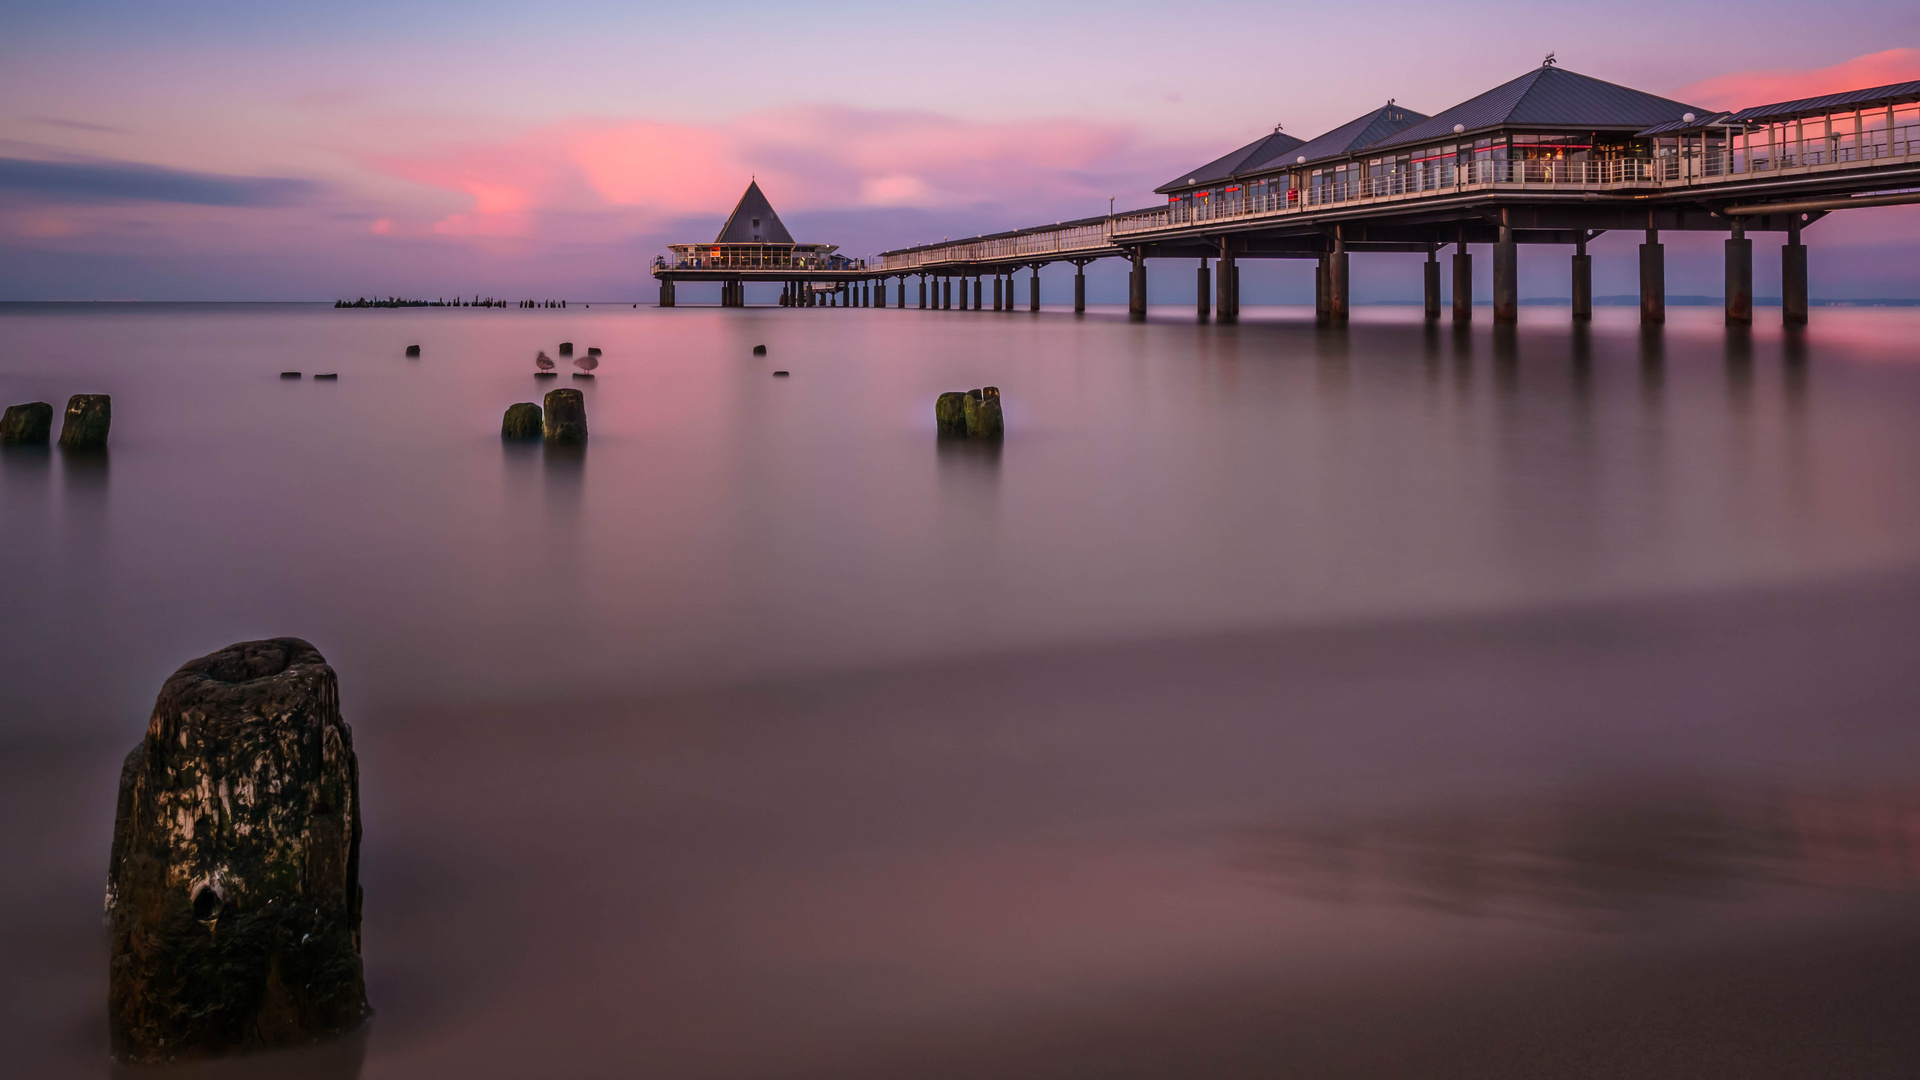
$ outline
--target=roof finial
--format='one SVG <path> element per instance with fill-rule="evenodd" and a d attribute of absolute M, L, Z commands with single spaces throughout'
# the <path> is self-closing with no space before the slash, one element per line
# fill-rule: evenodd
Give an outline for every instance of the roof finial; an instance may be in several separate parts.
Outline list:
<path fill-rule="evenodd" d="M 1542 68 L 1548 68 L 1556 67 L 1557 62 L 1554 52 L 1550 51 L 1543 60 Z"/>

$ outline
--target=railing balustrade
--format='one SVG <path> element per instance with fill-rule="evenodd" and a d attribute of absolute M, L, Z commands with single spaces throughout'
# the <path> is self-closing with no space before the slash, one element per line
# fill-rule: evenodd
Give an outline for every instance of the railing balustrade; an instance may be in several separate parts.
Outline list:
<path fill-rule="evenodd" d="M 868 269 L 868 260 L 833 256 L 783 259 L 740 255 L 680 257 L 670 260 L 660 256 L 655 258 L 654 267 L 660 269 L 693 270 L 781 270 L 854 271 Z"/>

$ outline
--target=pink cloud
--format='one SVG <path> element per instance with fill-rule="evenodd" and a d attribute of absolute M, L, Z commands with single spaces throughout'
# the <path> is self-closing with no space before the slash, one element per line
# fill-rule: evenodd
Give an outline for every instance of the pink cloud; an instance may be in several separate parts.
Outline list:
<path fill-rule="evenodd" d="M 620 210 L 637 225 L 689 214 L 724 214 L 753 175 L 780 209 L 947 208 L 1017 202 L 1029 206 L 1070 203 L 1090 209 L 1116 190 L 1130 190 L 1191 152 L 1149 148 L 1129 129 L 1075 120 L 979 122 L 922 112 L 865 110 L 834 106 L 796 106 L 754 113 L 710 125 L 646 120 L 569 120 L 531 129 L 505 139 L 368 162 L 374 170 L 467 197 L 469 206 L 434 223 L 433 231 L 446 235 L 506 237 L 551 236 L 558 217 Z"/>
<path fill-rule="evenodd" d="M 1920 48 L 1895 48 L 1854 58 L 1832 66 L 1814 69 L 1775 69 L 1735 72 L 1692 84 L 1676 93 L 1677 98 L 1710 108 L 1735 109 L 1920 79 Z"/>

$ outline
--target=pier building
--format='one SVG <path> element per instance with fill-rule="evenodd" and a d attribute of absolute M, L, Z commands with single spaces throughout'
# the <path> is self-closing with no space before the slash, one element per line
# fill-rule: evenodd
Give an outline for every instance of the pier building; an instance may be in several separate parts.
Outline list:
<path fill-rule="evenodd" d="M 660 306 L 674 307 L 676 281 L 720 281 L 722 306 L 745 307 L 744 284 L 750 280 L 782 284 L 782 304 L 807 305 L 846 299 L 852 284 L 865 280 L 865 262 L 838 255 L 834 244 L 796 242 L 753 178 L 712 244 L 669 244 L 670 258 L 656 258 L 652 272 L 660 287 Z"/>

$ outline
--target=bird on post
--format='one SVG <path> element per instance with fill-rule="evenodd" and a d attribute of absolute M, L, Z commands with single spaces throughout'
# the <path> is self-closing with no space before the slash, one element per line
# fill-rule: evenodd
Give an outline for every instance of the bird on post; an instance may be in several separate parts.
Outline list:
<path fill-rule="evenodd" d="M 543 372 L 553 371 L 556 366 L 555 362 L 545 354 L 543 350 L 537 354 L 535 362 L 539 370 Z"/>

